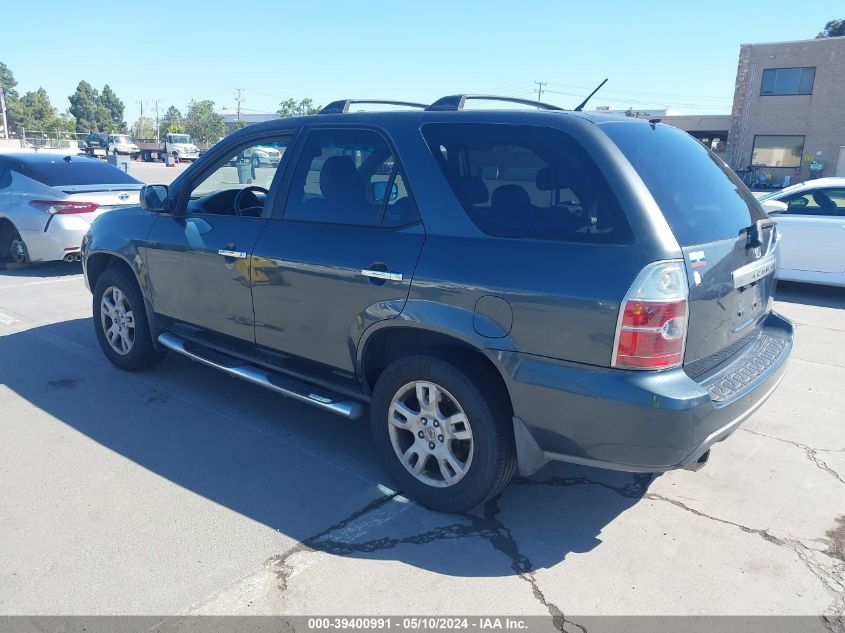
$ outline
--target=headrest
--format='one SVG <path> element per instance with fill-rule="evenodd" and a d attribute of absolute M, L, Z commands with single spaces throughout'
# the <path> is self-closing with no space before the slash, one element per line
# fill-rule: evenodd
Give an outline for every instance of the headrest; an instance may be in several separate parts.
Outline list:
<path fill-rule="evenodd" d="M 363 188 L 357 168 L 351 158 L 347 156 L 333 156 L 325 160 L 320 172 L 320 189 L 324 198 L 329 199 L 346 199 L 362 197 L 363 193 Z"/>
<path fill-rule="evenodd" d="M 494 190 L 491 200 L 492 207 L 525 207 L 531 204 L 530 196 L 522 186 L 514 184 L 501 185 Z"/>
<path fill-rule="evenodd" d="M 539 170 L 536 175 L 536 185 L 539 190 L 546 191 L 561 189 L 569 186 L 569 180 L 564 170 L 559 167 L 548 166 Z"/>
<path fill-rule="evenodd" d="M 489 192 L 485 183 L 480 177 L 470 176 L 461 177 L 457 182 L 457 187 L 458 193 L 463 202 L 470 204 L 483 204 L 489 200 Z"/>

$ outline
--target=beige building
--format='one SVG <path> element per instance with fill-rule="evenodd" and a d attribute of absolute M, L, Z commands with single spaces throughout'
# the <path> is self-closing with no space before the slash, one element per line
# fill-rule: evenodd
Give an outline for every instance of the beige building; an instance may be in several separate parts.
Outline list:
<path fill-rule="evenodd" d="M 845 176 L 845 37 L 762 44 L 741 44 L 727 149 L 727 163 L 737 171 L 752 166 L 771 176 L 772 184 L 781 184 L 787 175 L 792 183 L 805 180 L 813 176 Z"/>

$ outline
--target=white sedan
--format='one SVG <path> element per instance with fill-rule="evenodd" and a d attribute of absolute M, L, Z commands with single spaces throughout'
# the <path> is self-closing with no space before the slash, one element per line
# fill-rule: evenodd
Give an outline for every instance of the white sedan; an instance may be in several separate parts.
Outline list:
<path fill-rule="evenodd" d="M 79 261 L 82 239 L 94 219 L 103 213 L 116 208 L 138 205 L 142 183 L 121 170 L 100 160 L 74 156 L 40 153 L 0 154 L 0 259 L 10 257 L 18 263 L 59 260 Z"/>
<path fill-rule="evenodd" d="M 761 197 L 759 201 L 776 222 L 781 239 L 779 243 L 780 259 L 777 275 L 781 280 L 845 286 L 845 178 L 821 178 L 807 181 Z"/>

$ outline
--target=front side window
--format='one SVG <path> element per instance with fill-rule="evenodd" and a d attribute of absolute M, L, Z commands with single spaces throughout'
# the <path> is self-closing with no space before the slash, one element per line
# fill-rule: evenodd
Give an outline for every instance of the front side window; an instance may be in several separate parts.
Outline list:
<path fill-rule="evenodd" d="M 780 200 L 788 205 L 787 212 L 791 215 L 845 216 L 845 188 L 835 189 L 830 188 L 807 191 L 790 195 Z"/>
<path fill-rule="evenodd" d="M 290 192 L 284 214 L 284 220 L 333 223 L 366 226 L 401 226 L 415 222 L 418 218 L 399 165 L 387 143 L 381 135 L 371 130 L 333 129 L 310 131 L 292 178 Z"/>
<path fill-rule="evenodd" d="M 804 136 L 792 135 L 757 135 L 754 139 L 751 162 L 752 166 L 767 167 L 778 167 L 793 168 L 800 167 L 804 145 Z"/>
<path fill-rule="evenodd" d="M 788 68 L 766 69 L 763 72 L 761 88 L 761 96 L 794 95 L 812 95 L 816 67 L 807 67 L 805 68 Z"/>
<path fill-rule="evenodd" d="M 268 192 L 280 166 L 289 143 L 287 139 L 263 141 L 232 152 L 224 163 L 219 166 L 199 182 L 193 185 L 188 202 L 188 211 L 192 213 L 202 213 L 224 215 L 238 215 L 252 217 L 261 216 Z"/>
<path fill-rule="evenodd" d="M 458 199 L 472 220 L 482 231 L 493 236 L 529 239 L 605 243 L 624 243 L 632 240 L 630 228 L 618 203 L 599 169 L 584 149 L 568 135 L 558 130 L 543 127 L 495 124 L 433 124 L 423 126 L 423 135 Z"/>

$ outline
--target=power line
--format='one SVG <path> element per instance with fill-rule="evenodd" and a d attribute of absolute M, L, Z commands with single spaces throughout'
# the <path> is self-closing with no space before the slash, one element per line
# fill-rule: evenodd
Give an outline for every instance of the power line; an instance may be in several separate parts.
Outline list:
<path fill-rule="evenodd" d="M 543 87 L 548 84 L 548 82 L 536 81 L 533 82 L 538 86 L 537 89 L 537 101 L 542 101 L 542 97 Z"/>

